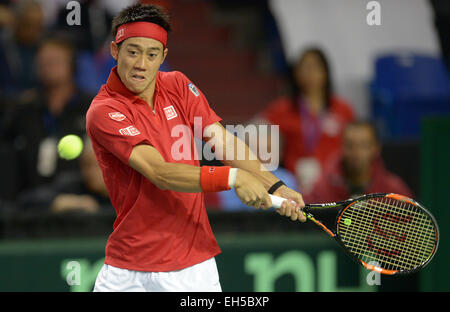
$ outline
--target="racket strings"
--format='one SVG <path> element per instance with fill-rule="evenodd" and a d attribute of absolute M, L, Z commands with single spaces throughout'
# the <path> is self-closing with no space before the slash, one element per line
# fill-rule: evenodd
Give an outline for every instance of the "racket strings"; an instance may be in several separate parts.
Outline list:
<path fill-rule="evenodd" d="M 389 242 L 391 241 L 384 238 L 386 237 L 374 237 L 379 239 L 379 242 L 374 242 L 373 245 L 376 245 L 377 249 L 380 250 L 391 250 L 387 248 L 396 248 Z M 417 255 L 413 255 L 410 257 L 410 255 L 413 251 L 412 248 L 407 248 L 409 247 L 402 246 L 403 248 L 402 252 L 405 259 L 402 259 L 407 261 L 408 263 L 408 258 L 410 258 L 413 260 L 417 258 Z M 370 229 L 370 224 L 366 224 L 362 223 L 364 230 Z M 358 235 L 361 236 L 361 229 L 358 229 Z M 372 240 L 373 238 L 373 234 L 369 235 L 367 235 L 368 238 L 369 236 Z M 382 260 L 388 260 L 386 259 L 390 257 L 384 257 L 384 259 L 379 259 Z M 380 225 L 382 228 L 387 227 L 384 225 Z M 368 211 L 371 212 L 372 216 L 373 216 L 373 210 Z M 413 265 L 416 263 L 409 263 Z M 372 232 L 373 230 L 373 225 L 372 227 Z M 367 237 L 366 239 L 366 244 L 367 242 Z M 395 230 L 398 231 L 398 229 Z M 408 254 L 409 251 L 410 254 Z"/>
<path fill-rule="evenodd" d="M 370 262 L 371 260 L 375 260 L 378 262 L 378 266 L 388 269 L 406 269 L 405 265 L 402 266 L 402 263 L 394 260 L 396 259 L 391 255 L 376 254 L 375 252 L 370 250 L 366 247 L 361 247 L 360 243 L 354 246 L 350 246 L 350 250 L 354 253 L 357 254 L 360 259 L 366 262 Z M 415 258 L 404 256 L 403 260 L 403 264 L 407 264 L 408 266 L 413 267 L 419 264 L 420 262 L 414 260 Z M 347 242 L 347 244 L 354 244 L 355 240 L 350 238 L 350 242 Z M 377 248 L 384 248 L 382 246 Z"/>
<path fill-rule="evenodd" d="M 358 231 L 358 233 L 354 235 L 344 235 L 344 240 L 348 239 L 347 240 L 347 245 L 349 245 L 351 251 L 356 254 L 366 262 L 368 262 L 371 260 L 376 260 L 378 262 L 382 261 L 381 266 L 388 269 L 392 269 L 394 266 L 398 266 L 400 263 L 391 261 L 391 257 L 386 256 L 382 255 L 376 255 L 375 252 L 368 249 L 367 246 L 362 245 L 360 239 L 362 233 Z M 386 246 L 381 245 L 376 247 L 386 250 Z M 367 244 L 367 241 L 364 241 L 363 244 Z M 366 237 L 368 232 L 365 232 Z M 415 262 L 410 265 L 415 265 Z M 388 263 L 389 267 L 386 266 Z"/>
<path fill-rule="evenodd" d="M 402 202 L 404 203 L 401 204 L 402 208 L 406 208 L 406 206 L 410 206 L 411 209 L 415 210 L 417 217 L 417 223 L 412 226 L 408 227 L 408 223 L 401 223 L 400 230 L 401 232 L 405 233 L 406 237 L 415 237 L 415 239 L 411 239 L 410 242 L 409 248 L 419 253 L 420 252 L 422 256 L 426 257 L 433 250 L 435 239 L 435 233 L 433 223 L 429 220 L 425 214 L 421 213 L 418 207 Z M 413 235 L 416 234 L 417 236 Z"/>
<path fill-rule="evenodd" d="M 406 226 L 410 223 L 396 223 L 395 222 L 396 227 L 391 226 L 395 223 L 392 222 L 387 223 L 382 221 L 383 219 L 380 220 L 380 228 L 385 228 L 387 232 L 393 233 L 392 232 L 396 233 L 396 232 L 405 234 L 406 237 L 411 237 L 410 233 L 414 230 L 415 233 L 424 233 L 424 231 L 417 231 L 424 229 L 422 228 L 428 224 L 424 223 L 427 221 L 424 214 L 416 214 L 415 217 L 417 222 L 420 226 L 419 228 L 416 223 L 410 226 Z M 424 242 L 423 237 L 412 236 L 414 238 L 409 241 L 412 243 L 417 243 L 418 247 Z M 432 225 L 430 222 L 431 229 L 433 229 Z M 373 216 L 374 210 L 371 210 Z M 375 205 L 376 207 L 380 207 L 379 205 Z M 390 240 L 386 240 L 386 242 L 390 242 Z M 433 241 L 430 242 L 434 245 Z M 385 234 L 389 236 L 389 233 Z"/>
<path fill-rule="evenodd" d="M 382 244 L 377 243 L 377 248 L 387 250 L 387 248 L 392 248 L 392 245 L 388 244 L 386 244 L 386 240 L 382 240 L 385 238 L 383 237 L 381 241 Z M 385 257 L 381 259 L 378 260 L 382 260 L 386 261 L 390 260 L 388 258 L 390 257 Z M 396 264 L 389 261 L 391 266 L 393 265 L 397 265 L 399 264 L 397 260 Z M 406 260 L 405 258 L 404 260 L 408 261 L 408 255 L 403 251 L 404 252 L 404 256 L 406 256 Z M 358 235 L 361 235 L 361 230 L 357 231 L 359 232 Z M 368 226 L 366 223 L 365 226 L 366 230 L 368 227 Z M 410 260 L 415 259 L 416 256 L 410 258 L 412 259 Z M 413 265 L 416 263 L 411 263 L 409 264 Z M 383 228 L 383 225 L 379 225 L 382 226 Z M 366 254 L 365 254 L 366 256 L 368 255 Z M 378 258 L 380 258 L 379 256 Z"/>
<path fill-rule="evenodd" d="M 349 245 L 349 248 L 353 253 L 358 255 L 363 261 L 368 262 L 372 260 L 377 260 L 377 262 L 384 262 L 380 264 L 383 268 L 390 269 L 398 268 L 401 264 L 400 262 L 396 261 L 392 256 L 388 256 L 377 254 L 373 251 L 369 250 L 366 246 L 362 246 L 360 242 L 358 242 L 358 237 L 354 235 L 346 235 L 344 239 L 347 239 L 346 245 Z M 411 256 L 404 255 L 403 259 L 403 263 L 407 263 L 410 267 L 414 267 L 422 263 L 422 261 L 419 261 L 416 256 Z M 388 268 L 384 263 L 391 265 Z M 382 248 L 387 246 L 378 246 L 378 248 Z M 427 253 L 423 252 L 421 253 L 425 255 Z M 402 269 L 406 269 L 406 265 L 405 267 Z"/>
<path fill-rule="evenodd" d="M 381 267 L 391 270 L 405 270 L 413 268 L 427 261 L 434 249 L 436 237 L 434 225 L 431 219 L 416 206 L 390 198 L 374 198 L 368 201 L 358 202 L 345 210 L 341 217 L 339 225 L 339 233 L 345 245 L 364 262 L 377 261 Z M 341 221 L 349 218 L 351 222 L 348 226 Z M 405 241 L 400 240 L 404 235 Z"/>
<path fill-rule="evenodd" d="M 410 257 L 414 260 L 417 260 L 417 254 L 422 254 L 420 255 L 426 256 L 431 249 L 431 252 L 435 244 L 425 244 L 424 246 L 418 249 L 410 246 L 406 247 L 402 246 L 403 257 L 407 258 Z M 371 245 L 376 245 L 377 250 L 384 250 L 393 252 L 399 249 L 391 249 L 394 247 L 385 243 L 384 244 L 385 240 L 381 240 L 374 243 Z M 355 231 L 354 230 L 354 234 L 347 235 L 349 239 L 352 239 L 352 243 L 357 244 L 362 234 L 367 234 L 367 232 Z M 368 243 L 367 238 L 368 234 L 364 243 L 366 244 Z M 412 243 L 412 244 L 416 243 L 417 244 L 422 242 L 418 241 Z M 367 249 L 367 247 L 363 245 L 362 249 Z M 370 236 L 371 241 L 374 236 Z M 355 249 L 358 249 L 358 246 L 355 246 Z"/>
<path fill-rule="evenodd" d="M 404 234 L 407 239 L 408 236 L 411 243 L 408 247 L 419 248 L 423 245 L 426 245 L 427 242 L 432 244 L 434 247 L 434 235 L 435 235 L 433 223 L 427 217 L 424 213 L 421 213 L 418 207 L 408 204 L 402 201 L 399 206 L 388 205 L 392 207 L 398 208 L 393 212 L 398 214 L 402 211 L 398 209 L 403 209 L 404 212 L 407 208 L 411 217 L 411 222 L 387 222 L 385 225 L 388 229 L 393 232 L 397 231 Z M 431 234 L 431 240 L 427 240 L 425 236 L 427 234 Z M 381 205 L 375 201 L 375 205 L 377 208 L 381 208 Z M 415 213 L 414 218 L 412 215 L 413 211 Z M 413 223 L 414 219 L 418 222 Z M 387 200 L 392 201 L 392 198 Z M 398 227 L 394 226 L 398 224 Z M 389 240 L 390 242 L 393 240 Z"/>

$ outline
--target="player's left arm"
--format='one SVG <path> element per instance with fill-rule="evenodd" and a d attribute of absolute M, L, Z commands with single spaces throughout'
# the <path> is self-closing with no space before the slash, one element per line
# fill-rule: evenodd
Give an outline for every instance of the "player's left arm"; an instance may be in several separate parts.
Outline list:
<path fill-rule="evenodd" d="M 273 185 L 280 180 L 273 174 L 269 171 L 264 169 L 263 165 L 249 148 L 247 144 L 229 132 L 218 122 L 216 122 L 206 127 L 205 133 L 211 136 L 202 137 L 204 141 L 214 146 L 216 153 L 219 150 L 223 152 L 221 160 L 225 165 L 244 170 L 246 170 L 259 179 L 267 190 Z M 305 205 L 301 194 L 283 185 L 276 190 L 273 194 L 274 195 L 292 200 L 295 203 L 290 203 L 277 210 L 279 214 L 289 217 L 293 220 L 307 221 L 303 213 L 299 212 Z M 238 154 L 238 149 L 244 149 L 244 159 L 238 159 L 237 156 L 242 154 L 242 152 Z M 234 151 L 234 155 L 230 155 L 230 151 Z"/>

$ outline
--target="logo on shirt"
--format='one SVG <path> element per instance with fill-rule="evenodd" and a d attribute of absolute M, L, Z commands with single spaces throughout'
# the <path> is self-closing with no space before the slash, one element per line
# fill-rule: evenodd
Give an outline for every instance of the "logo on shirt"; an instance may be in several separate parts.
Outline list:
<path fill-rule="evenodd" d="M 128 127 L 120 129 L 119 132 L 121 135 L 128 136 L 135 136 L 140 134 L 139 130 L 133 126 L 128 126 Z"/>
<path fill-rule="evenodd" d="M 163 109 L 166 116 L 167 120 L 170 120 L 178 116 L 177 113 L 172 105 L 164 108 Z"/>
<path fill-rule="evenodd" d="M 197 97 L 199 96 L 199 92 L 193 83 L 189 83 L 188 86 L 191 92 Z"/>
<path fill-rule="evenodd" d="M 119 112 L 112 112 L 108 113 L 109 117 L 114 120 L 117 121 L 121 121 L 127 118 L 126 117 L 126 116 Z"/>

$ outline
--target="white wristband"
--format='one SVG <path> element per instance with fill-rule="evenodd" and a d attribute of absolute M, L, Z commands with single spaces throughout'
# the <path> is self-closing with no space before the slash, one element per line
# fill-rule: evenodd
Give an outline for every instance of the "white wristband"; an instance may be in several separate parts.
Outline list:
<path fill-rule="evenodd" d="M 234 188 L 236 180 L 236 179 L 238 168 L 231 168 L 229 172 L 228 183 L 228 184 L 230 188 Z"/>

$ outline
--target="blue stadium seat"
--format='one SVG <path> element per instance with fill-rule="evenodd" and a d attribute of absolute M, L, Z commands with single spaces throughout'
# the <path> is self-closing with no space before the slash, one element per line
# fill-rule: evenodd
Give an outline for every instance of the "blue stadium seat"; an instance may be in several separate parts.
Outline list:
<path fill-rule="evenodd" d="M 102 84 L 106 83 L 106 79 L 102 73 L 102 67 L 105 67 L 106 63 L 102 64 L 97 60 L 92 52 L 86 51 L 80 51 L 77 55 L 77 67 L 76 80 L 78 87 L 87 92 L 91 93 L 96 94 L 100 88 Z"/>
<path fill-rule="evenodd" d="M 442 59 L 427 55 L 410 53 L 408 54 L 390 54 L 379 57 L 375 62 L 375 75 L 370 87 L 372 110 L 373 117 L 378 126 L 383 139 L 393 139 L 418 138 L 420 131 L 420 121 L 423 116 L 442 114 L 450 114 L 450 78 Z"/>

